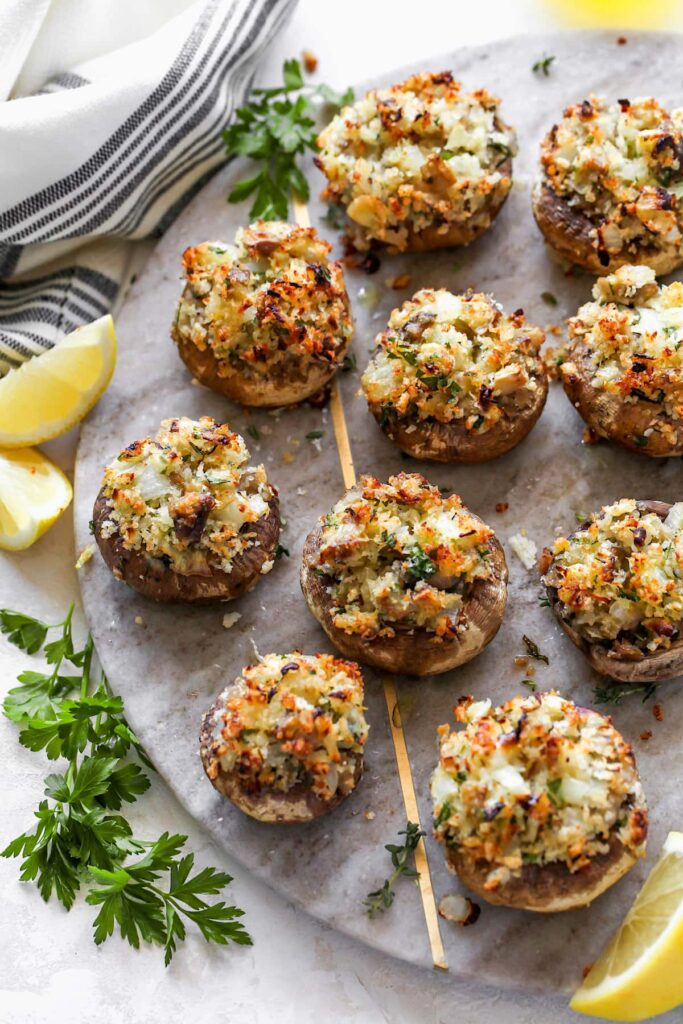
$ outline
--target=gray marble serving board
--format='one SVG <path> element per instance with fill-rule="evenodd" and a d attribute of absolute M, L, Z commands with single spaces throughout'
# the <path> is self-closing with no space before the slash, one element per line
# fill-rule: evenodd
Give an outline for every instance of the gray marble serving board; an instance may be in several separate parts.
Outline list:
<path fill-rule="evenodd" d="M 303 539 L 316 520 L 342 494 L 342 480 L 329 413 L 309 408 L 250 414 L 191 382 L 167 335 L 180 287 L 180 254 L 185 247 L 208 239 L 232 239 L 248 208 L 225 204 L 225 194 L 245 169 L 232 163 L 213 179 L 170 228 L 132 288 L 117 320 L 120 358 L 111 387 L 83 426 L 76 477 L 76 531 L 79 550 L 92 540 L 87 526 L 104 464 L 131 440 L 153 433 L 164 416 L 213 414 L 242 432 L 255 423 L 262 440 L 248 440 L 255 460 L 262 460 L 280 490 L 286 526 L 282 540 L 290 553 L 253 592 L 236 604 L 199 609 L 155 606 L 114 580 L 97 554 L 80 573 L 84 606 L 103 666 L 154 762 L 182 803 L 227 851 L 275 889 L 326 922 L 400 958 L 430 966 L 431 959 L 417 887 L 403 880 L 393 909 L 372 922 L 363 914 L 362 899 L 387 875 L 388 857 L 382 846 L 406 823 L 379 677 L 366 671 L 369 733 L 366 774 L 356 793 L 330 817 L 305 826 L 276 827 L 253 822 L 221 800 L 204 777 L 197 752 L 200 716 L 215 695 L 258 652 L 331 649 L 299 592 L 298 571 Z M 654 462 L 605 445 L 583 447 L 581 422 L 556 384 L 532 436 L 510 455 L 484 466 L 448 467 L 405 461 L 382 435 L 358 394 L 359 375 L 347 372 L 341 381 L 356 468 L 382 477 L 399 470 L 421 470 L 435 484 L 455 491 L 495 529 L 506 548 L 510 569 L 509 605 L 500 634 L 484 653 L 468 665 L 444 676 L 397 683 L 423 824 L 430 822 L 428 779 L 436 758 L 435 733 L 461 694 L 473 693 L 499 702 L 519 692 L 523 673 L 512 664 L 526 632 L 550 658 L 550 667 L 539 666 L 538 683 L 590 705 L 596 678 L 538 601 L 539 579 L 511 554 L 507 539 L 523 527 L 539 548 L 576 524 L 575 515 L 622 496 L 681 500 L 681 466 L 676 460 Z M 680 37 L 629 33 L 627 45 L 616 45 L 616 34 L 569 33 L 512 39 L 484 47 L 455 50 L 429 62 L 431 70 L 449 68 L 471 88 L 485 86 L 503 98 L 503 117 L 517 128 L 520 148 L 512 193 L 491 232 L 468 249 L 421 256 L 385 258 L 374 277 L 354 270 L 347 275 L 356 325 L 355 352 L 360 372 L 391 308 L 422 286 L 491 291 L 509 310 L 521 307 L 539 324 L 559 323 L 590 295 L 591 277 L 567 275 L 545 248 L 531 216 L 530 193 L 540 139 L 565 106 L 595 91 L 614 98 L 655 93 L 668 102 L 683 104 L 683 87 L 672 78 L 683 51 Z M 615 721 L 635 746 L 651 811 L 650 857 L 590 908 L 551 917 L 484 906 L 478 924 L 466 929 L 440 922 L 450 970 L 498 985 L 570 991 L 622 917 L 656 857 L 668 828 L 683 825 L 683 794 L 678 766 L 683 695 L 676 681 L 662 687 L 663 723 L 635 696 L 613 710 Z M 458 887 L 445 869 L 439 845 L 427 839 L 436 898 Z M 531 73 L 532 64 L 544 54 L 556 56 L 548 78 Z M 402 271 L 411 274 L 410 288 L 398 294 L 384 284 Z M 312 221 L 334 242 L 317 199 L 311 202 Z M 227 632 L 221 624 L 225 611 L 240 611 L 240 621 Z M 378 84 L 393 82 L 425 66 L 399 70 Z M 304 438 L 312 429 L 325 431 L 317 446 Z M 323 185 L 320 174 L 309 169 L 314 193 Z M 557 296 L 557 308 L 543 303 L 544 290 Z M 495 512 L 499 502 L 510 503 L 507 513 Z M 648 728 L 654 733 L 647 743 L 638 738 Z"/>

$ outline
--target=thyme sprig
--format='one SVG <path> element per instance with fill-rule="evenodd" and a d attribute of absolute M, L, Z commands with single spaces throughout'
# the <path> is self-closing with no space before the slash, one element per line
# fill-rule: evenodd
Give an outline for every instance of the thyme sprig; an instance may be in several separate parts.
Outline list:
<path fill-rule="evenodd" d="M 420 875 L 411 864 L 410 859 L 420 840 L 425 834 L 416 823 L 408 821 L 405 829 L 398 832 L 398 836 L 406 836 L 402 844 L 386 844 L 385 849 L 391 854 L 391 861 L 394 870 L 384 882 L 381 887 L 369 893 L 364 901 L 366 912 L 371 919 L 392 906 L 395 898 L 395 893 L 393 887 L 400 877 L 416 878 Z"/>

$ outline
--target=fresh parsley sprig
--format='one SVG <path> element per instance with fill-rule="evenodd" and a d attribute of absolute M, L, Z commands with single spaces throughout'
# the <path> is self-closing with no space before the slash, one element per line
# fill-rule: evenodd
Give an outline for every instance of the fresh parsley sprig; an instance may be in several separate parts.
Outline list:
<path fill-rule="evenodd" d="M 100 908 L 94 923 L 94 941 L 101 944 L 116 928 L 136 949 L 142 941 L 163 945 L 167 965 L 186 934 L 185 920 L 194 923 L 208 942 L 250 944 L 251 938 L 239 920 L 244 912 L 221 901 L 212 903 L 204 898 L 216 896 L 233 880 L 230 875 L 209 866 L 193 874 L 194 854 L 179 855 L 188 837 L 165 833 L 153 843 L 134 837 L 129 821 L 119 813 L 124 803 L 132 803 L 151 786 L 144 767 L 151 767 L 138 738 L 126 722 L 122 698 L 112 695 L 103 672 L 93 680 L 93 642 L 89 636 L 81 650 L 75 649 L 72 633 L 73 604 L 63 621 L 52 626 L 13 610 L 0 610 L 0 631 L 27 654 L 45 653 L 47 671 L 23 671 L 18 680 L 21 685 L 10 690 L 3 704 L 4 715 L 20 726 L 21 744 L 34 751 L 44 750 L 49 759 L 66 761 L 64 770 L 46 776 L 44 797 L 34 814 L 37 824 L 10 842 L 0 855 L 21 858 L 20 880 L 35 882 L 46 902 L 54 895 L 69 910 L 82 886 L 88 889 L 85 902 Z M 46 643 L 49 631 L 58 630 L 57 638 Z"/>
<path fill-rule="evenodd" d="M 289 59 L 283 64 L 283 85 L 275 87 L 254 89 L 250 101 L 236 111 L 235 121 L 222 133 L 228 155 L 240 155 L 249 157 L 262 166 L 258 173 L 235 184 L 228 196 L 228 202 L 239 202 L 255 194 L 249 215 L 253 219 L 287 219 L 289 194 L 293 192 L 305 202 L 310 194 L 308 183 L 300 165 L 299 158 L 306 149 L 316 151 L 317 123 L 318 108 L 324 104 L 337 110 L 354 99 L 352 88 L 340 94 L 325 84 L 306 85 L 299 60 Z"/>
<path fill-rule="evenodd" d="M 394 869 L 380 888 L 369 893 L 364 901 L 366 912 L 371 919 L 381 912 L 391 907 L 394 901 L 395 895 L 393 887 L 399 877 L 417 878 L 419 874 L 409 861 L 420 840 L 425 834 L 417 824 L 409 821 L 405 829 L 398 832 L 398 836 L 406 836 L 403 844 L 386 844 L 385 849 L 391 854 L 391 861 Z"/>

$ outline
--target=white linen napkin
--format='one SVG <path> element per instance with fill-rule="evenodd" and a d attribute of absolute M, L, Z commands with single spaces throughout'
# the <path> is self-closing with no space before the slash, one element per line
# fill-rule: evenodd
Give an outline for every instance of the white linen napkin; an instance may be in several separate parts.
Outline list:
<path fill-rule="evenodd" d="M 109 311 L 126 276 L 133 240 L 159 236 L 225 158 L 221 134 L 250 87 L 258 57 L 291 12 L 297 0 L 200 0 L 148 37 L 81 64 L 47 82 L 38 93 L 0 103 L 0 373 L 51 347 L 68 331 Z M 30 39 L 37 30 L 34 24 L 26 34 Z"/>

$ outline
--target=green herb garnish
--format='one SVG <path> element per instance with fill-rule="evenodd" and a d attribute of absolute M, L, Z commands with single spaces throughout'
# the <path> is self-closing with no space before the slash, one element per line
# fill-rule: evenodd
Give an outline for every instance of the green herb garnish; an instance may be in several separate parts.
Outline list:
<path fill-rule="evenodd" d="M 558 302 L 557 299 L 553 293 L 549 291 L 543 291 L 541 294 L 541 299 L 547 304 L 551 306 L 557 306 Z"/>
<path fill-rule="evenodd" d="M 357 368 L 357 363 L 356 359 L 355 354 L 351 353 L 344 357 L 341 367 L 343 372 L 355 372 Z"/>
<path fill-rule="evenodd" d="M 242 911 L 221 901 L 210 903 L 203 897 L 216 896 L 233 880 L 230 875 L 209 866 L 193 873 L 194 854 L 180 855 L 187 836 L 163 834 L 155 842 L 136 838 L 128 821 L 120 812 L 123 803 L 132 803 L 151 786 L 145 767 L 151 767 L 139 741 L 125 719 L 122 699 L 111 694 L 103 672 L 93 678 L 93 642 L 89 636 L 82 650 L 75 649 L 72 634 L 73 604 L 63 621 L 52 626 L 7 608 L 0 612 L 0 629 L 14 645 L 31 655 L 43 650 L 47 664 L 46 671 L 24 671 L 19 677 L 20 686 L 10 690 L 3 705 L 4 715 L 21 726 L 20 742 L 32 751 L 44 750 L 49 760 L 65 759 L 65 770 L 46 775 L 44 798 L 33 813 L 38 824 L 10 842 L 2 852 L 3 857 L 22 857 L 20 880 L 35 882 L 44 900 L 55 896 L 69 911 L 80 889 L 87 888 L 86 903 L 100 908 L 94 921 L 94 942 L 100 944 L 117 930 L 136 949 L 142 941 L 163 946 L 168 966 L 179 942 L 185 939 L 187 921 L 195 924 L 208 942 L 251 944 L 251 938 L 239 921 Z M 49 631 L 59 631 L 55 640 L 45 643 Z"/>
<path fill-rule="evenodd" d="M 409 857 L 415 850 L 421 838 L 425 834 L 418 825 L 409 821 L 405 830 L 400 830 L 397 835 L 406 837 L 403 845 L 393 844 L 386 844 L 385 849 L 391 854 L 391 860 L 394 870 L 379 889 L 369 893 L 364 902 L 366 912 L 371 919 L 381 912 L 391 907 L 394 901 L 395 895 L 393 887 L 399 877 L 417 878 L 419 873 L 409 864 Z"/>
<path fill-rule="evenodd" d="M 283 84 L 277 87 L 253 89 L 250 101 L 236 111 L 236 119 L 223 133 L 227 154 L 251 157 L 261 167 L 257 174 L 234 184 L 227 201 L 236 203 L 256 194 L 248 215 L 252 219 L 288 219 L 288 195 L 293 191 L 303 202 L 309 198 L 310 190 L 298 159 L 306 149 L 315 151 L 318 132 L 316 117 L 321 103 L 337 109 L 353 100 L 353 91 L 349 89 L 340 95 L 327 85 L 306 85 L 299 60 L 289 59 L 283 64 Z"/>
<path fill-rule="evenodd" d="M 536 643 L 524 634 L 522 638 L 526 651 L 527 655 L 535 660 L 541 661 L 548 665 L 549 663 L 549 658 L 545 655 L 541 653 Z"/>
<path fill-rule="evenodd" d="M 321 439 L 324 435 L 324 432 L 320 430 L 314 430 L 309 432 L 305 435 L 307 440 L 313 441 Z"/>
<path fill-rule="evenodd" d="M 409 552 L 409 558 L 407 566 L 407 571 L 410 576 L 416 580 L 426 580 L 436 573 L 437 567 L 428 555 L 416 544 Z"/>
<path fill-rule="evenodd" d="M 616 683 L 602 687 L 596 687 L 594 690 L 594 702 L 597 704 L 610 704 L 617 705 L 621 704 L 625 697 L 634 694 L 642 695 L 642 703 L 644 703 L 653 697 L 657 689 L 657 684 L 653 683 L 645 683 L 633 685 L 628 685 Z"/>
<path fill-rule="evenodd" d="M 555 56 L 544 56 L 535 62 L 532 67 L 532 71 L 535 73 L 542 73 L 545 77 L 549 76 L 551 64 L 556 60 Z"/>
<path fill-rule="evenodd" d="M 275 555 L 275 559 L 278 560 L 283 556 L 290 557 L 290 551 L 280 543 L 278 543 L 276 548 Z"/>
<path fill-rule="evenodd" d="M 247 427 L 247 433 L 256 441 L 260 440 L 260 432 L 255 424 L 249 424 Z"/>
<path fill-rule="evenodd" d="M 537 691 L 537 683 L 533 679 L 529 678 L 522 679 L 522 685 L 529 689 L 532 693 Z"/>

